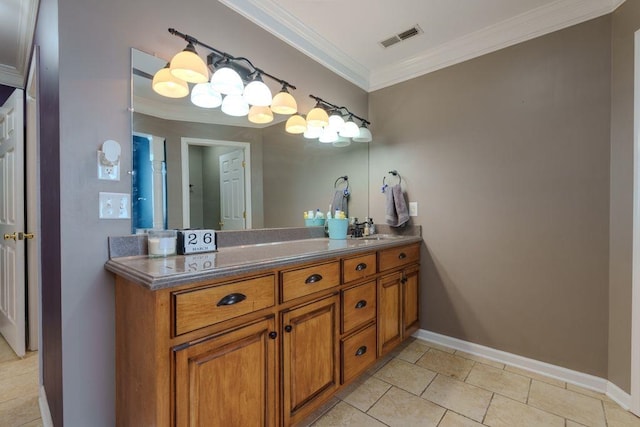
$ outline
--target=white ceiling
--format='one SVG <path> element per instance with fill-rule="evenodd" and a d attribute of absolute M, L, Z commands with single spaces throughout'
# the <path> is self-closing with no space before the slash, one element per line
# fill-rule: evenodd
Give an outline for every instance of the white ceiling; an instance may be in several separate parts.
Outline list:
<path fill-rule="evenodd" d="M 352 0 L 218 0 L 225 4 L 348 80 L 368 91 L 384 87 L 563 28 L 609 13 L 625 1 L 622 0 Z M 417 24 L 424 33 L 385 49 L 378 43 Z"/>
<path fill-rule="evenodd" d="M 368 91 L 384 87 L 529 39 L 612 12 L 625 0 L 334 0 L 219 0 L 345 78 Z M 18 87 L 24 86 L 35 22 L 38 0 L 0 0 L 0 84 Z M 417 24 L 424 33 L 385 49 L 378 42 Z"/>

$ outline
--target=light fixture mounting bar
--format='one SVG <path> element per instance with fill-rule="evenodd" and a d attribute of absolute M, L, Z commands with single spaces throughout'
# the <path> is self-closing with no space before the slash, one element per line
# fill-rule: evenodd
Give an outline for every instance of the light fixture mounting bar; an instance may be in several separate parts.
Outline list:
<path fill-rule="evenodd" d="M 371 122 L 353 113 L 347 108 L 343 106 L 338 106 L 323 99 L 314 95 L 310 94 L 309 97 L 315 100 L 319 103 L 332 108 L 332 109 L 339 110 L 344 110 L 348 113 L 346 114 L 356 118 L 362 122 L 367 124 L 368 125 L 372 124 L 371 123 Z"/>
<path fill-rule="evenodd" d="M 245 57 L 236 57 L 228 53 L 219 50 L 207 44 L 200 41 L 194 37 L 179 31 L 173 28 L 168 28 L 169 33 L 183 39 L 189 43 L 201 46 L 211 51 L 216 55 L 230 61 L 243 61 L 249 64 L 252 69 L 252 73 L 259 73 L 272 79 L 282 85 L 294 90 L 297 88 L 288 82 L 273 75 L 253 65 L 251 61 Z"/>

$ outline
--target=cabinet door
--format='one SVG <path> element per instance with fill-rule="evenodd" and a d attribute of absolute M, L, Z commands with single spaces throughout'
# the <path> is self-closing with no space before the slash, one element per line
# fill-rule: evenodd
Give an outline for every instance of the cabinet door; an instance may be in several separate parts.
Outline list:
<path fill-rule="evenodd" d="M 419 268 L 415 266 L 404 271 L 403 290 L 403 338 L 407 338 L 416 331 L 419 327 Z"/>
<path fill-rule="evenodd" d="M 276 345 L 275 336 L 269 334 L 275 331 L 275 320 L 271 318 L 254 323 L 233 331 L 184 347 L 175 349 L 175 406 L 177 426 L 191 427 L 206 426 L 244 427 L 249 426 L 276 426 Z"/>
<path fill-rule="evenodd" d="M 310 304 L 296 308 L 283 314 L 283 368 L 284 386 L 283 401 L 285 421 L 285 426 L 298 421 L 314 408 L 312 403 L 319 402 L 333 393 L 338 385 L 339 377 L 339 348 L 337 340 L 338 312 L 338 296 L 332 296 Z"/>
<path fill-rule="evenodd" d="M 380 356 L 384 354 L 401 342 L 402 338 L 402 281 L 401 283 L 402 276 L 401 272 L 397 272 L 381 277 L 378 282 L 378 355 Z"/>

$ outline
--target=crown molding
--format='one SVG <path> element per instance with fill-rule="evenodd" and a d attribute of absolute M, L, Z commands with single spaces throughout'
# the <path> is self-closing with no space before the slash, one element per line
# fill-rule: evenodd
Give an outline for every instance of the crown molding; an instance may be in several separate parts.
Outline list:
<path fill-rule="evenodd" d="M 398 83 L 477 57 L 556 31 L 587 21 L 612 12 L 626 0 L 559 0 L 548 5 L 534 9 L 494 25 L 453 40 L 408 59 L 371 72 L 369 91 L 377 90 Z"/>
<path fill-rule="evenodd" d="M 367 91 L 377 90 L 422 75 L 531 39 L 610 13 L 622 4 L 626 0 L 558 0 L 547 5 L 540 7 L 423 52 L 404 61 L 370 71 L 345 53 L 338 47 L 330 43 L 319 34 L 299 22 L 295 17 L 272 0 L 218 0 L 224 4 L 339 75 Z"/>
<path fill-rule="evenodd" d="M 329 42 L 319 34 L 303 24 L 293 15 L 272 0 L 218 0 L 222 3 L 251 21 L 339 75 L 363 89 L 367 90 L 369 85 L 369 70 L 364 66 L 345 53 L 338 47 Z"/>

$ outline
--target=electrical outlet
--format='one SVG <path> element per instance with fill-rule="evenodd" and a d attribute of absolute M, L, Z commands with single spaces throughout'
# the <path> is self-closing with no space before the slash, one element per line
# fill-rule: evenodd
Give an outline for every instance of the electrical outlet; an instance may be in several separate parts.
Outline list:
<path fill-rule="evenodd" d="M 131 201 L 130 194 L 126 193 L 115 193 L 99 192 L 99 218 L 104 219 L 127 219 L 131 218 L 130 211 Z"/>
<path fill-rule="evenodd" d="M 418 203 L 416 202 L 409 202 L 409 215 L 413 217 L 418 216 Z"/>
<path fill-rule="evenodd" d="M 107 180 L 120 181 L 120 173 L 119 162 L 115 163 L 108 162 L 104 157 L 101 151 L 98 151 L 97 168 L 98 166 L 98 179 L 103 180 Z"/>

